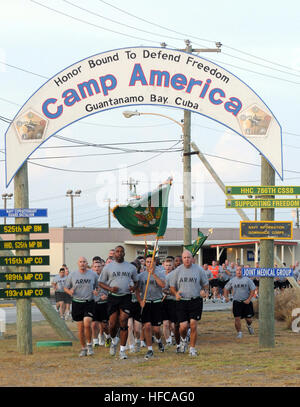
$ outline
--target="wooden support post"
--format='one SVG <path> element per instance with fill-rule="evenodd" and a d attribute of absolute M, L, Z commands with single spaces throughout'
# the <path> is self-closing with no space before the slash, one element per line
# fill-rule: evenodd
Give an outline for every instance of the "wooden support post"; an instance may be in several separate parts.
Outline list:
<path fill-rule="evenodd" d="M 259 343 L 260 347 L 270 348 L 275 346 L 274 331 L 274 278 L 270 277 L 260 277 L 259 296 Z M 269 268 L 274 267 L 274 240 L 260 239 L 260 266 L 263 268 Z M 261 158 L 261 185 L 275 185 L 275 171 L 263 156 Z M 261 209 L 261 220 L 266 221 L 274 220 L 274 209 Z M 273 198 L 273 196 L 269 196 L 266 198 Z"/>

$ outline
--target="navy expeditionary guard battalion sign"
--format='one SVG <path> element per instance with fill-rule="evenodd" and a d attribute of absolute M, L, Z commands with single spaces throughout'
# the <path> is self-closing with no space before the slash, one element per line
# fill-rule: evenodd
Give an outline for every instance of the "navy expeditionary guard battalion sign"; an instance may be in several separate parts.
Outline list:
<path fill-rule="evenodd" d="M 139 105 L 157 105 L 189 110 L 215 120 L 243 137 L 265 157 L 281 178 L 283 176 L 281 127 L 271 111 L 258 95 L 247 85 L 230 72 L 206 59 L 183 51 L 162 48 L 135 47 L 114 50 L 89 57 L 74 64 L 52 77 L 33 94 L 18 112 L 6 133 L 5 141 L 6 163 L 6 185 L 8 186 L 23 162 L 46 140 L 67 126 L 87 116 L 111 109 Z"/>

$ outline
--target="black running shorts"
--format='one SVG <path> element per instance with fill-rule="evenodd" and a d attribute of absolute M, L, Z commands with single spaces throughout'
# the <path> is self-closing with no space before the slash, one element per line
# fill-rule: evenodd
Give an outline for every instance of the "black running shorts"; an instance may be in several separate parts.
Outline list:
<path fill-rule="evenodd" d="M 93 321 L 108 323 L 108 314 L 107 307 L 108 309 L 107 302 L 103 303 L 99 303 L 95 302 L 94 305 L 94 316 Z"/>
<path fill-rule="evenodd" d="M 242 301 L 238 301 L 234 300 L 233 303 L 233 313 L 234 317 L 240 317 L 241 319 L 246 318 L 252 318 L 254 315 L 253 305 L 251 301 L 249 304 L 246 304 Z"/>
<path fill-rule="evenodd" d="M 176 300 L 169 299 L 165 299 L 162 303 L 163 311 L 163 320 L 168 320 L 172 322 L 176 322 L 177 321 L 176 312 Z"/>
<path fill-rule="evenodd" d="M 55 299 L 56 303 L 60 302 L 64 302 L 65 298 L 65 294 L 66 293 L 62 292 L 55 291 Z"/>
<path fill-rule="evenodd" d="M 203 301 L 201 297 L 189 300 L 181 300 L 176 302 L 176 310 L 178 322 L 182 322 L 189 321 L 192 319 L 197 320 L 197 321 L 201 319 L 203 306 Z"/>
<path fill-rule="evenodd" d="M 137 302 L 132 302 L 132 303 L 131 307 L 132 311 L 130 316 L 135 320 L 139 322 L 141 322 L 141 308 L 139 302 L 135 301 Z"/>
<path fill-rule="evenodd" d="M 64 300 L 65 304 L 71 304 L 72 302 L 72 296 L 71 296 L 65 292 L 64 295 Z"/>
<path fill-rule="evenodd" d="M 132 307 L 131 294 L 121 295 L 123 296 L 117 296 L 110 294 L 108 296 L 108 316 L 109 316 L 118 311 L 121 310 L 129 316 L 131 316 Z"/>
<path fill-rule="evenodd" d="M 227 283 L 227 281 L 222 280 L 218 279 L 217 282 L 218 280 L 218 286 L 219 288 L 224 289 L 224 288 Z"/>
<path fill-rule="evenodd" d="M 211 288 L 215 287 L 219 287 L 218 283 L 218 279 L 213 279 L 209 281 L 209 285 Z"/>
<path fill-rule="evenodd" d="M 84 321 L 82 320 L 86 317 L 93 318 L 94 316 L 94 302 L 93 300 L 84 302 L 77 302 L 73 300 L 72 303 L 72 319 L 77 322 Z"/>
<path fill-rule="evenodd" d="M 162 322 L 162 303 L 160 302 L 146 302 L 141 316 L 141 321 L 144 325 L 144 323 L 148 323 L 150 322 L 152 326 L 161 326 Z"/>

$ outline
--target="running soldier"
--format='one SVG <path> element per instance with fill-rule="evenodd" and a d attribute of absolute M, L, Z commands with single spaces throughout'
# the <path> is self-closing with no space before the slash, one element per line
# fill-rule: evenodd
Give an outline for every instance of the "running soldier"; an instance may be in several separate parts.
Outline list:
<path fill-rule="evenodd" d="M 145 262 L 146 270 L 139 274 L 136 295 L 142 309 L 141 321 L 144 328 L 145 340 L 148 350 L 145 359 L 147 360 L 153 357 L 152 336 L 152 329 L 157 342 L 159 351 L 164 353 L 164 347 L 161 340 L 161 336 L 160 327 L 162 323 L 162 307 L 163 289 L 165 286 L 165 276 L 163 271 L 158 270 L 155 266 L 155 259 L 152 263 L 152 256 L 148 255 Z M 144 298 L 149 272 L 150 276 L 146 297 L 144 302 Z"/>
<path fill-rule="evenodd" d="M 163 291 L 165 296 L 163 302 L 163 322 L 164 334 L 166 341 L 166 345 L 172 345 L 173 341 L 172 335 L 174 337 L 176 345 L 177 345 L 176 350 L 177 353 L 180 353 L 180 341 L 179 324 L 177 320 L 176 307 L 176 297 L 171 294 L 170 287 L 170 280 L 174 272 L 174 265 L 173 261 L 167 258 L 164 263 L 164 267 L 166 271 L 166 285 Z M 168 322 L 168 327 L 169 331 L 165 328 Z M 170 332 L 170 336 L 168 338 L 168 332 Z"/>
<path fill-rule="evenodd" d="M 199 291 L 203 290 L 208 291 L 209 285 L 205 271 L 191 261 L 193 258 L 191 252 L 185 250 L 182 255 L 183 264 L 175 269 L 170 280 L 170 291 L 176 298 L 177 302 L 176 304 L 177 318 L 180 325 L 181 346 L 180 347 L 181 353 L 185 353 L 187 346 L 187 334 L 189 324 L 190 326 L 190 347 L 189 354 L 192 356 L 197 356 L 197 352 L 195 347 L 197 338 L 197 323 L 201 318 L 202 315 L 203 301 Z"/>
<path fill-rule="evenodd" d="M 245 318 L 246 320 L 248 331 L 251 336 L 254 332 L 252 325 L 252 317 L 254 316 L 253 305 L 251 300 L 255 293 L 255 285 L 251 279 L 247 277 L 242 277 L 242 267 L 237 265 L 236 272 L 236 276 L 229 281 L 224 288 L 224 293 L 225 301 L 228 303 L 229 299 L 228 295 L 230 290 L 233 290 L 233 313 L 235 320 L 235 326 L 237 333 L 237 338 L 242 338 L 241 319 Z"/>
<path fill-rule="evenodd" d="M 55 292 L 55 298 L 57 311 L 59 312 L 61 318 L 65 320 L 65 295 L 64 288 L 66 281 L 65 270 L 62 266 L 59 271 L 59 274 L 54 277 L 52 285 L 53 285 Z"/>
<path fill-rule="evenodd" d="M 109 334 L 108 325 L 107 300 L 108 292 L 102 289 L 98 285 L 96 292 L 94 296 L 95 305 L 94 312 L 94 316 L 92 325 L 93 341 L 93 348 L 101 345 L 105 345 L 105 347 L 110 347 L 111 339 Z M 102 270 L 104 266 L 104 261 L 101 259 L 95 261 L 93 258 L 92 270 L 97 274 L 98 282 Z M 100 343 L 98 342 L 100 337 Z"/>
<path fill-rule="evenodd" d="M 120 329 L 120 359 L 127 359 L 126 351 L 126 345 L 128 334 L 128 319 L 132 310 L 131 293 L 135 290 L 137 281 L 137 271 L 135 266 L 128 262 L 124 261 L 125 253 L 123 246 L 117 246 L 115 249 L 115 261 L 105 265 L 101 273 L 99 280 L 99 286 L 108 292 L 108 305 L 109 329 L 112 340 L 110 347 L 110 353 L 113 357 L 116 353 L 118 339 L 117 334 L 119 326 Z"/>
<path fill-rule="evenodd" d="M 88 264 L 85 257 L 80 257 L 78 261 L 78 270 L 71 272 L 68 276 L 64 290 L 68 294 L 72 296 L 72 317 L 75 322 L 77 322 L 78 332 L 80 343 L 82 348 L 79 356 L 89 356 L 94 354 L 92 347 L 92 329 L 91 327 L 94 314 L 94 301 L 93 297 L 98 284 L 98 280 L 97 276 L 93 271 L 88 269 Z"/>

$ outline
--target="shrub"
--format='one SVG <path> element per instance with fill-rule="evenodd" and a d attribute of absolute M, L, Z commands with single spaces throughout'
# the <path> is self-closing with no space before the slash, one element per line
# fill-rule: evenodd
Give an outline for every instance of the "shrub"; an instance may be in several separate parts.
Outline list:
<path fill-rule="evenodd" d="M 274 302 L 274 316 L 277 321 L 282 321 L 286 322 L 287 328 L 291 328 L 292 322 L 296 317 L 292 317 L 292 310 L 296 308 L 300 308 L 300 289 L 294 288 L 286 288 L 275 295 Z M 253 301 L 253 305 L 255 316 L 258 317 L 259 309 L 259 297 L 258 300 Z"/>

